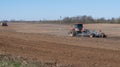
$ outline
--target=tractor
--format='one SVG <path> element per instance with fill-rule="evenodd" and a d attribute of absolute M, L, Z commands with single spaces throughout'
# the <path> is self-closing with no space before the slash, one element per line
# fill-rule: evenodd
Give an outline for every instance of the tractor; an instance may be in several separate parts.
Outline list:
<path fill-rule="evenodd" d="M 68 35 L 73 37 L 78 36 L 89 37 L 93 38 L 91 37 L 99 37 L 106 38 L 107 37 L 105 33 L 101 32 L 101 30 L 98 32 L 94 30 L 95 31 L 88 29 L 86 29 L 82 26 L 84 25 L 79 23 L 77 24 L 73 24 L 73 28 L 68 32 Z"/>

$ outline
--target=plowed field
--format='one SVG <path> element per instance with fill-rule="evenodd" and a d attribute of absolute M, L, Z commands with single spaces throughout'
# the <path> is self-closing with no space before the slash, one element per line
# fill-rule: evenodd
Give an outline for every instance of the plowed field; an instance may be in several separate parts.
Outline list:
<path fill-rule="evenodd" d="M 67 32 L 70 28 L 70 26 L 66 25 L 45 24 L 39 24 L 21 23 L 9 23 L 9 26 L 7 27 L 0 27 L 0 52 L 6 54 L 11 54 L 11 55 L 24 57 L 28 59 L 34 59 L 39 61 L 48 62 L 57 62 L 57 64 L 69 65 L 69 64 L 74 66 L 75 67 L 120 67 L 120 25 L 116 24 L 98 24 L 98 25 L 95 29 L 97 30 L 102 29 L 108 36 L 109 37 L 104 39 L 102 38 L 96 38 L 78 37 L 69 37 L 67 36 Z M 84 26 L 87 28 L 94 29 L 93 26 L 95 27 L 97 24 L 89 24 Z"/>

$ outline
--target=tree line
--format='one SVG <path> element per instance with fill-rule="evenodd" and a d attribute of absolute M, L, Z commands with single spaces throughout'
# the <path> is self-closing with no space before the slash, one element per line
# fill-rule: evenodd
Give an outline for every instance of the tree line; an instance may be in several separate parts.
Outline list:
<path fill-rule="evenodd" d="M 9 20 L 11 21 L 6 20 L 6 21 L 11 22 L 22 22 L 35 23 L 51 23 L 64 24 L 78 23 L 90 23 L 88 24 L 93 23 L 111 23 L 116 24 L 120 23 L 120 17 L 118 18 L 113 18 L 109 19 L 103 18 L 98 18 L 96 19 L 91 16 L 89 16 L 83 15 L 85 16 L 81 16 L 69 17 L 64 17 L 63 19 L 53 20 L 44 20 L 34 21 L 36 20 L 32 21 L 18 20 Z"/>
<path fill-rule="evenodd" d="M 101 18 L 94 19 L 92 16 L 88 16 L 85 15 L 83 16 L 70 17 L 67 17 L 63 18 L 62 22 L 63 20 L 63 23 L 77 23 L 75 22 L 84 23 L 120 23 L 120 17 L 118 18 L 113 18 L 109 19 Z"/>

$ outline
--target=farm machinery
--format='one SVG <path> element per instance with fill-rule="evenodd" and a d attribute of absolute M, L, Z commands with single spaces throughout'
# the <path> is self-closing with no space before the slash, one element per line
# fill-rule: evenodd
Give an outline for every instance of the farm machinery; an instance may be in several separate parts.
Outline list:
<path fill-rule="evenodd" d="M 1 24 L 1 26 L 8 26 L 7 21 L 2 21 Z"/>
<path fill-rule="evenodd" d="M 101 30 L 98 32 L 94 30 L 94 31 L 89 29 L 85 29 L 83 26 L 83 24 L 81 24 L 77 23 L 79 24 L 74 24 L 72 29 L 68 32 L 68 35 L 73 37 L 78 36 L 87 37 L 91 37 L 92 39 L 92 37 L 105 38 L 107 37 L 106 34 L 101 31 Z"/>

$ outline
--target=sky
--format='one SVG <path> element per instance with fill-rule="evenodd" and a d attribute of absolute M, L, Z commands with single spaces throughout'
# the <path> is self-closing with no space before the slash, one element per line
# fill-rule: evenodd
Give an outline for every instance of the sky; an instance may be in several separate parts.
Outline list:
<path fill-rule="evenodd" d="M 103 17 L 107 19 L 109 18 L 116 17 L 114 18 L 120 17 L 120 0 L 0 0 L 0 20 L 50 20 L 63 19 L 65 17 L 81 16 L 83 15 L 92 16 L 94 18 L 99 18 Z"/>

